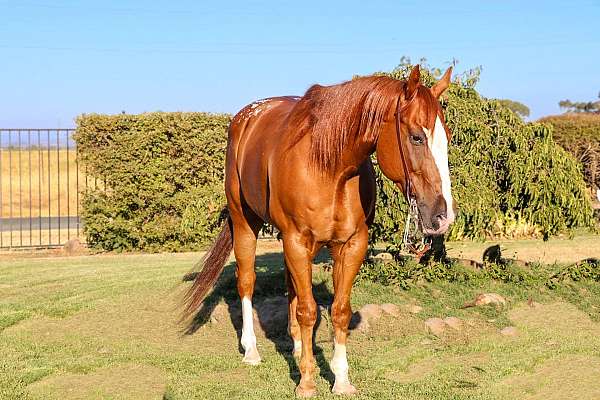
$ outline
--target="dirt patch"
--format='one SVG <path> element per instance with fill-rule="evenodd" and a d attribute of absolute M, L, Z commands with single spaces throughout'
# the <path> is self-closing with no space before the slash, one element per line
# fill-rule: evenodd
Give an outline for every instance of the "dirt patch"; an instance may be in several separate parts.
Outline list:
<path fill-rule="evenodd" d="M 498 386 L 497 391 L 501 398 L 516 398 L 526 400 L 561 400 L 566 399 L 595 400 L 600 398 L 600 385 L 598 385 L 598 377 L 600 373 L 600 358 L 596 357 L 576 356 L 561 357 L 544 363 L 533 372 L 528 374 L 509 378 L 502 381 Z"/>
<path fill-rule="evenodd" d="M 490 356 L 485 353 L 474 353 L 467 355 L 463 355 L 436 357 L 432 357 L 424 359 L 408 366 L 407 371 L 393 371 L 386 374 L 386 378 L 399 383 L 405 384 L 419 381 L 428 378 L 435 372 L 438 367 L 459 366 L 461 369 L 468 370 L 475 368 L 480 368 L 490 362 Z"/>
<path fill-rule="evenodd" d="M 116 367 L 101 369 L 88 374 L 68 374 L 51 376 L 29 386 L 28 390 L 32 397 L 38 399 L 88 399 L 93 398 L 138 399 L 162 399 L 166 386 L 166 380 L 160 369 L 148 366 L 122 365 Z"/>

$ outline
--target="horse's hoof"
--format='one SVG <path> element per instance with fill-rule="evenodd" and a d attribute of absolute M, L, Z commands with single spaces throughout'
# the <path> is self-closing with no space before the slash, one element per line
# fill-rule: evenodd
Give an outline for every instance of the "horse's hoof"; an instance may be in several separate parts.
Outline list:
<path fill-rule="evenodd" d="M 336 395 L 354 395 L 358 393 L 358 391 L 350 382 L 340 383 L 336 382 L 333 387 L 332 389 L 332 393 Z"/>
<path fill-rule="evenodd" d="M 315 396 L 317 391 L 316 392 L 316 387 L 313 383 L 312 385 L 306 385 L 302 386 L 302 385 L 297 386 L 295 393 L 297 398 L 307 398 Z"/>
<path fill-rule="evenodd" d="M 242 362 L 249 365 L 255 366 L 260 364 L 261 360 L 260 356 L 256 350 L 252 351 L 248 351 L 244 356 Z"/>

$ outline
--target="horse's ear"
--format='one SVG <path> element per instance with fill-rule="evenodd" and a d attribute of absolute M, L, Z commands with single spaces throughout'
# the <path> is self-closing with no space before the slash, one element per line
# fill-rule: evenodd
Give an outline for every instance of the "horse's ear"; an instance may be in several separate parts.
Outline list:
<path fill-rule="evenodd" d="M 420 82 L 420 68 L 418 64 L 413 67 L 413 68 L 408 79 L 406 89 L 406 98 L 409 99 L 412 97 L 416 90 Z"/>
<path fill-rule="evenodd" d="M 432 86 L 431 90 L 433 94 L 436 98 L 439 98 L 444 91 L 449 87 L 453 67 L 451 65 L 447 70 L 443 76 L 437 83 Z"/>

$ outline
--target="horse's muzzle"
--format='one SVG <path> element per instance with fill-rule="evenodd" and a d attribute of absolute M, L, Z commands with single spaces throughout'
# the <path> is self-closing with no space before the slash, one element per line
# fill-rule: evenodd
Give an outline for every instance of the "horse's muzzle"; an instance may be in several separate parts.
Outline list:
<path fill-rule="evenodd" d="M 432 221 L 432 228 L 424 227 L 423 232 L 425 235 L 432 236 L 438 236 L 442 235 L 446 233 L 450 226 L 454 221 L 453 217 L 449 218 L 445 216 L 446 217 L 436 217 L 436 222 Z"/>
<path fill-rule="evenodd" d="M 448 210 L 445 200 L 440 196 L 431 208 L 419 207 L 422 219 L 423 234 L 430 236 L 437 236 L 445 234 L 455 219 L 455 213 L 453 208 Z"/>

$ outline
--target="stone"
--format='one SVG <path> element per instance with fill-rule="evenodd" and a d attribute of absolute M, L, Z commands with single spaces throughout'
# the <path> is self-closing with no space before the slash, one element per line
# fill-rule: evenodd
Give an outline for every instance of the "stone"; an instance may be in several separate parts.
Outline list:
<path fill-rule="evenodd" d="M 518 332 L 517 328 L 513 326 L 509 326 L 504 328 L 499 332 L 503 335 L 512 337 L 517 336 Z"/>
<path fill-rule="evenodd" d="M 396 304 L 390 303 L 385 303 L 381 305 L 381 308 L 385 313 L 394 317 L 398 317 L 400 314 L 400 309 Z"/>
<path fill-rule="evenodd" d="M 383 312 L 382 308 L 380 305 L 374 304 L 365 304 L 359 311 L 360 315 L 362 319 L 369 320 L 377 319 L 381 317 Z"/>
<path fill-rule="evenodd" d="M 474 260 L 461 258 L 454 258 L 450 260 L 462 266 L 471 270 L 478 271 L 479 271 L 483 268 L 482 264 Z"/>
<path fill-rule="evenodd" d="M 506 305 L 506 300 L 501 295 L 494 293 L 484 293 L 478 295 L 473 301 L 465 303 L 463 306 L 463 308 L 486 305 L 491 304 L 498 306 L 502 306 Z"/>
<path fill-rule="evenodd" d="M 409 312 L 413 314 L 417 314 L 421 312 L 424 309 L 421 306 L 413 304 L 414 305 L 409 306 Z"/>
<path fill-rule="evenodd" d="M 450 316 L 452 317 L 447 317 L 443 320 L 446 325 L 455 330 L 460 330 L 462 327 L 462 322 L 459 318 Z"/>
<path fill-rule="evenodd" d="M 77 238 L 75 238 L 68 240 L 63 246 L 63 250 L 65 254 L 69 255 L 73 255 L 83 253 L 85 250 L 85 248 Z"/>
<path fill-rule="evenodd" d="M 354 312 L 352 315 L 349 328 L 351 330 L 357 330 L 361 332 L 366 332 L 370 329 L 370 325 L 367 319 L 362 317 L 360 313 L 361 312 Z"/>
<path fill-rule="evenodd" d="M 436 336 L 440 336 L 444 331 L 447 325 L 446 324 L 441 318 L 430 318 L 425 321 L 425 326 L 427 327 L 428 331 L 435 335 Z"/>
<path fill-rule="evenodd" d="M 213 324 L 225 321 L 229 318 L 229 310 L 227 305 L 222 303 L 218 303 L 215 307 L 212 312 L 210 318 L 210 322 Z"/>
<path fill-rule="evenodd" d="M 372 258 L 377 260 L 386 261 L 393 261 L 393 256 L 389 253 L 385 252 L 381 252 L 373 256 Z"/>
<path fill-rule="evenodd" d="M 288 301 L 286 296 L 276 296 L 274 297 L 267 298 L 255 306 L 256 310 L 255 319 L 258 319 L 258 327 L 266 334 L 275 334 L 287 330 L 288 316 Z"/>

